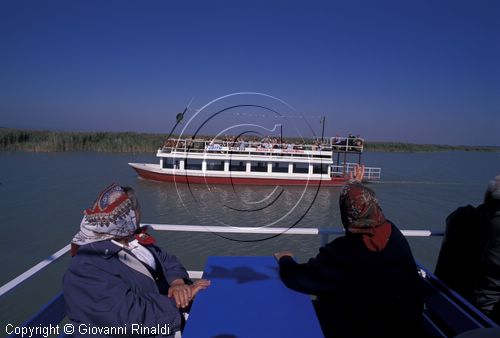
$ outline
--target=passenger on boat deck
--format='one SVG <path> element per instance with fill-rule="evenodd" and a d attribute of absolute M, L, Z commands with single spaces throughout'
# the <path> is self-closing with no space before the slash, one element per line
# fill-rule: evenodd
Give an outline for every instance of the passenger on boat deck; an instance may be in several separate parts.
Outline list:
<path fill-rule="evenodd" d="M 68 318 L 75 325 L 85 324 L 92 327 L 127 328 L 127 333 L 131 335 L 131 326 L 152 328 L 156 327 L 165 328 L 168 337 L 181 329 L 182 310 L 187 309 L 191 301 L 199 291 L 209 286 L 210 282 L 206 280 L 190 281 L 185 269 L 175 256 L 167 253 L 155 245 L 154 238 L 139 228 L 141 213 L 138 201 L 132 188 L 112 184 L 101 192 L 91 208 L 86 209 L 80 225 L 80 230 L 72 240 L 72 259 L 63 279 L 63 288 Z M 75 330 L 75 337 L 79 337 L 79 331 Z"/>
<path fill-rule="evenodd" d="M 470 205 L 460 207 L 448 216 L 446 220 L 446 228 L 437 263 L 435 273 L 442 281 L 478 307 L 481 311 L 500 324 L 500 174 L 488 183 L 483 203 L 477 207 Z"/>
<path fill-rule="evenodd" d="M 417 268 L 408 243 L 396 226 L 385 218 L 373 191 L 359 183 L 364 173 L 363 168 L 356 173 L 356 180 L 352 180 L 342 189 L 339 200 L 341 218 L 346 232 L 345 236 L 339 237 L 320 249 L 317 256 L 302 264 L 296 263 L 290 251 L 279 252 L 274 254 L 279 264 L 281 278 L 286 286 L 297 291 L 317 296 L 316 311 L 325 337 L 418 337 L 421 330 L 421 321 L 423 306 L 423 300 Z"/>

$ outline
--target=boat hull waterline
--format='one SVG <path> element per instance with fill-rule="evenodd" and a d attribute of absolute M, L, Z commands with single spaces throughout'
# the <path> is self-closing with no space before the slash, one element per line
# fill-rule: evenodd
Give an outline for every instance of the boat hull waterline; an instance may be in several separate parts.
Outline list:
<path fill-rule="evenodd" d="M 250 185 L 273 186 L 279 185 L 282 186 L 301 186 L 310 185 L 333 186 L 342 186 L 350 178 L 346 177 L 329 177 L 325 174 L 322 179 L 312 178 L 303 179 L 295 178 L 296 179 L 272 177 L 274 178 L 252 177 L 220 176 L 212 176 L 207 173 L 199 176 L 182 173 L 177 174 L 158 171 L 148 167 L 143 164 L 135 163 L 128 163 L 137 173 L 141 178 L 154 181 L 167 182 L 198 184 L 203 184 Z"/>

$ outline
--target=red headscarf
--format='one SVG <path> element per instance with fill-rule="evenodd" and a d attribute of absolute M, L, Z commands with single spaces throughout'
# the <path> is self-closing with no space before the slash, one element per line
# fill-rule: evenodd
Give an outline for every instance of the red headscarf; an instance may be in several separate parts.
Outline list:
<path fill-rule="evenodd" d="M 342 222 L 347 232 L 362 234 L 363 240 L 368 249 L 372 251 L 380 251 L 384 249 L 387 243 L 391 233 L 391 224 L 386 220 L 377 200 L 374 192 L 359 182 L 354 181 L 349 183 L 342 189 L 339 200 Z"/>

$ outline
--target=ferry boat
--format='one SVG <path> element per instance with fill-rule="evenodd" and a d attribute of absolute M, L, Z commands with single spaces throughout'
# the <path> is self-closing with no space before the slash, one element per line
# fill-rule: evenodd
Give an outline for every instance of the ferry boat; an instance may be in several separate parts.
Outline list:
<path fill-rule="evenodd" d="M 228 184 L 263 185 L 308 185 L 339 186 L 344 184 L 354 167 L 361 164 L 364 147 L 364 140 L 356 137 L 331 137 L 309 144 L 305 143 L 297 144 L 276 138 L 265 138 L 260 141 L 240 139 L 224 140 L 214 139 L 210 140 L 200 139 L 168 139 L 163 146 L 159 148 L 156 155 L 159 159 L 159 164 L 143 163 L 128 163 L 141 177 L 150 180 L 183 183 Z M 364 181 L 380 180 L 381 168 L 365 167 Z M 356 162 L 348 162 L 354 158 Z"/>

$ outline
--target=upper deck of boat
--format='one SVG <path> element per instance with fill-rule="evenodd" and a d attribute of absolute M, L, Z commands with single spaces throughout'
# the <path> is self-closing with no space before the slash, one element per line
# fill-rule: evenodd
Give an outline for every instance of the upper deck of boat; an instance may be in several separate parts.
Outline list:
<path fill-rule="evenodd" d="M 360 138 L 332 137 L 332 138 L 310 142 L 305 142 L 297 143 L 283 139 L 264 139 L 259 142 L 254 140 L 236 139 L 230 140 L 212 139 L 208 140 L 204 139 L 170 139 L 166 140 L 164 145 L 158 149 L 157 157 L 168 157 L 176 155 L 198 154 L 209 155 L 215 155 L 219 157 L 230 155 L 264 156 L 268 157 L 315 158 L 331 159 L 334 153 L 346 153 L 361 154 L 364 149 L 364 140 Z"/>

